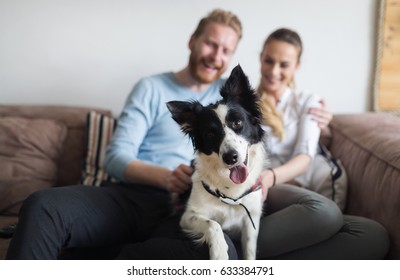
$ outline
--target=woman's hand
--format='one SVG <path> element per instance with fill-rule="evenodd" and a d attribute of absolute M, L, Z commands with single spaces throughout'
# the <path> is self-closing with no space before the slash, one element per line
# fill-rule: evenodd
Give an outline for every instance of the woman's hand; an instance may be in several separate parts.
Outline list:
<path fill-rule="evenodd" d="M 323 130 L 326 129 L 331 121 L 333 116 L 330 110 L 326 107 L 326 103 L 324 99 L 321 99 L 320 103 L 321 105 L 321 107 L 314 107 L 309 110 L 309 112 L 313 117 L 313 118 L 318 124 L 318 125 L 322 131 Z"/>
<path fill-rule="evenodd" d="M 272 170 L 266 169 L 268 170 L 264 170 L 261 175 L 262 179 L 262 200 L 263 202 L 266 200 L 269 188 L 273 186 L 274 182 L 274 176 L 275 176 Z"/>
<path fill-rule="evenodd" d="M 193 172 L 193 169 L 189 166 L 184 164 L 180 164 L 175 170 L 170 171 L 168 175 L 165 177 L 163 186 L 168 192 L 183 193 L 188 190 L 192 181 L 191 180 L 191 176 Z"/>

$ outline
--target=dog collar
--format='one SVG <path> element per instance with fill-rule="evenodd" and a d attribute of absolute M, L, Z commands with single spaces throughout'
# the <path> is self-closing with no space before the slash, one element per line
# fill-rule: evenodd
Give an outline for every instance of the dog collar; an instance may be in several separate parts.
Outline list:
<path fill-rule="evenodd" d="M 252 224 L 254 229 L 256 229 L 254 222 L 249 211 L 245 205 L 239 202 L 240 199 L 249 194 L 256 191 L 260 190 L 262 187 L 262 182 L 261 177 L 259 177 L 254 185 L 242 194 L 242 195 L 235 199 L 227 196 L 218 190 L 214 191 L 206 184 L 202 181 L 201 182 L 203 186 L 203 187 L 207 192 L 216 197 L 221 201 L 227 204 L 234 205 L 238 205 L 242 206 L 245 210 Z"/>

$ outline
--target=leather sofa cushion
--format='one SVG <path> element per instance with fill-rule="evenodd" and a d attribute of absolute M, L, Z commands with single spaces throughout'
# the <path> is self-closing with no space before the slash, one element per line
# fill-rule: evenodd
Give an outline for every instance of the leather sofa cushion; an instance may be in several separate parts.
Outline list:
<path fill-rule="evenodd" d="M 54 186 L 57 181 L 57 169 L 58 161 L 62 152 L 67 131 L 66 126 L 59 122 L 47 119 L 33 119 L 14 117 L 4 117 L 0 119 L 0 214 L 17 214 L 24 199 L 30 194 L 38 190 Z"/>
<path fill-rule="evenodd" d="M 95 111 L 111 117 L 111 111 L 92 107 L 65 106 L 45 105 L 0 105 L 0 117 L 19 117 L 31 119 L 49 119 L 57 121 L 63 124 L 67 127 L 67 133 L 65 141 L 64 151 L 61 156 L 58 168 L 57 181 L 56 185 L 61 186 L 74 185 L 80 182 L 82 175 L 82 165 L 87 151 L 85 146 L 86 118 L 88 112 Z"/>

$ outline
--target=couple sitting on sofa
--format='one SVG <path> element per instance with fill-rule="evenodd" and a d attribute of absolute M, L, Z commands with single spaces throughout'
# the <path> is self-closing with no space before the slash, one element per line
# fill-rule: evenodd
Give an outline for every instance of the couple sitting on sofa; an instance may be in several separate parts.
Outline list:
<path fill-rule="evenodd" d="M 215 10 L 201 20 L 189 41 L 190 57 L 188 65 L 179 72 L 156 75 L 139 81 L 133 89 L 119 118 L 117 127 L 107 152 L 107 172 L 124 183 L 109 184 L 102 187 L 73 186 L 48 189 L 34 193 L 25 201 L 21 209 L 18 226 L 7 253 L 7 259 L 57 259 L 64 248 L 103 248 L 126 244 L 121 250 L 113 251 L 109 258 L 130 259 L 208 259 L 208 249 L 203 246 L 197 247 L 188 239 L 176 234 L 177 227 L 163 227 L 162 221 L 171 214 L 170 193 L 183 193 L 189 189 L 192 168 L 188 165 L 193 156 L 193 148 L 173 121 L 165 104 L 167 101 L 195 99 L 205 105 L 220 100 L 219 90 L 225 81 L 220 77 L 227 68 L 242 35 L 241 23 L 237 17 L 230 12 Z M 319 100 L 315 95 L 299 92 L 290 87 L 294 74 L 299 66 L 302 48 L 300 37 L 293 31 L 282 29 L 275 32 L 266 40 L 260 56 L 261 70 L 261 80 L 258 91 L 261 96 L 265 127 L 270 131 L 266 143 L 272 160 L 273 170 L 267 170 L 262 173 L 263 197 L 267 201 L 261 221 L 258 245 L 258 259 L 380 259 L 386 255 L 388 247 L 388 237 L 383 227 L 372 220 L 351 216 L 344 216 L 334 202 L 320 195 L 297 186 L 284 184 L 290 182 L 301 183 L 300 176 L 306 172 L 316 151 L 319 137 L 319 127 L 325 128 L 332 117 L 328 110 L 318 104 Z"/>

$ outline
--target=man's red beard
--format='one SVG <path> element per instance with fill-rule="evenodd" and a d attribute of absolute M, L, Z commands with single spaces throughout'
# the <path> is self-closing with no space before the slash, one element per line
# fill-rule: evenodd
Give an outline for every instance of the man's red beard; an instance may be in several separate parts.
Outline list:
<path fill-rule="evenodd" d="M 203 83 L 209 84 L 220 78 L 223 73 L 224 73 L 225 70 L 226 69 L 218 66 L 214 66 L 218 71 L 211 75 L 206 73 L 197 68 L 203 67 L 203 61 L 202 59 L 198 60 L 196 58 L 193 54 L 190 55 L 189 64 L 189 69 L 191 74 L 198 82 Z M 212 63 L 207 63 L 210 64 L 214 64 Z"/>

